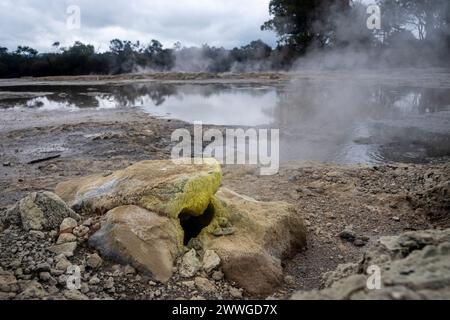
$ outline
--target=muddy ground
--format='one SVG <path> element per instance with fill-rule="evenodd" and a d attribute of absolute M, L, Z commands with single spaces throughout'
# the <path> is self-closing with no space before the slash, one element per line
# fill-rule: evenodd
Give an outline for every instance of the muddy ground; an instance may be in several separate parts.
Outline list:
<path fill-rule="evenodd" d="M 405 231 L 450 227 L 448 197 L 442 185 L 450 180 L 450 163 L 432 164 L 395 164 L 372 167 L 361 165 L 339 165 L 303 162 L 282 163 L 279 174 L 272 176 L 259 176 L 255 168 L 230 166 L 224 167 L 223 184 L 238 192 L 263 201 L 280 200 L 293 204 L 305 217 L 308 228 L 308 248 L 285 263 L 286 282 L 273 296 L 277 298 L 288 298 L 294 291 L 320 288 L 322 275 L 342 263 L 357 261 L 366 249 L 382 236 L 398 234 Z M 76 177 L 109 172 L 142 160 L 155 159 L 169 159 L 171 150 L 170 133 L 179 128 L 191 129 L 191 125 L 179 121 L 153 118 L 139 111 L 122 109 L 105 112 L 88 110 L 58 115 L 47 111 L 36 113 L 31 110 L 4 110 L 0 120 L 0 214 L 29 192 L 43 190 L 53 191 L 57 183 Z M 173 284 L 158 287 L 159 294 L 153 298 L 193 298 L 176 291 Z M 350 229 L 365 240 L 359 243 L 351 243 L 341 238 L 340 233 L 345 229 Z M 110 296 L 114 298 L 142 298 L 136 290 Z M 0 256 L 0 266 L 10 270 L 8 254 L 4 251 Z M 59 158 L 32 164 L 33 161 L 54 156 Z"/>

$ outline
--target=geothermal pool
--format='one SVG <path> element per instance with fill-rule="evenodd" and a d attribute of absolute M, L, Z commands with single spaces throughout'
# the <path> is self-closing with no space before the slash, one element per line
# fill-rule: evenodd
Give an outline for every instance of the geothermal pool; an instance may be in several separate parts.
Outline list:
<path fill-rule="evenodd" d="M 376 164 L 394 162 L 421 163 L 445 160 L 450 154 L 450 88 L 431 88 L 416 86 L 371 85 L 354 83 L 299 80 L 285 85 L 225 84 L 158 84 L 152 83 L 88 86 L 63 86 L 53 85 L 0 87 L 0 112 L 19 112 L 26 109 L 33 112 L 50 114 L 81 112 L 92 108 L 106 113 L 113 109 L 122 108 L 131 111 L 143 111 L 152 116 L 189 122 L 201 121 L 205 124 L 249 128 L 271 128 L 280 129 L 280 150 L 281 160 L 311 160 L 338 163 L 363 163 Z"/>

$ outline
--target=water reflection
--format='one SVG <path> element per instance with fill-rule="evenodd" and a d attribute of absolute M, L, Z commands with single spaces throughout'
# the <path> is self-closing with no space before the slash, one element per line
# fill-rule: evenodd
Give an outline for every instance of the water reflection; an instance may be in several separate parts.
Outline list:
<path fill-rule="evenodd" d="M 372 86 L 338 82 L 329 83 L 307 80 L 303 80 L 284 87 L 275 87 L 248 85 L 192 85 L 146 84 L 88 87 L 69 86 L 33 87 L 14 87 L 15 92 L 52 92 L 30 98 L 8 98 L 7 94 L 0 94 L 0 108 L 34 108 L 38 110 L 76 111 L 85 108 L 109 109 L 114 108 L 138 108 L 155 116 L 178 119 L 190 122 L 201 120 L 206 124 L 280 128 L 281 140 L 281 158 L 285 160 L 298 159 L 348 163 L 363 162 L 373 163 L 394 161 L 423 162 L 450 155 L 450 89 L 404 87 Z"/>

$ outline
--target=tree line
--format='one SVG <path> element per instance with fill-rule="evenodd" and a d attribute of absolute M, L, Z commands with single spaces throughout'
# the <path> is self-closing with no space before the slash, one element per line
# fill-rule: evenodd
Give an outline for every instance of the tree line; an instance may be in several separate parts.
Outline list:
<path fill-rule="evenodd" d="M 259 39 L 246 45 L 230 49 L 212 47 L 206 44 L 200 47 L 184 47 L 178 42 L 171 48 L 165 48 L 158 40 L 151 40 L 148 44 L 117 39 L 112 40 L 107 52 L 97 52 L 93 45 L 76 42 L 71 47 L 61 48 L 59 41 L 53 44 L 53 52 L 41 53 L 34 49 L 26 46 L 19 46 L 16 50 L 12 51 L 0 46 L 0 77 L 47 76 L 103 74 L 118 74 L 142 71 L 199 71 L 210 72 L 287 70 L 300 57 L 312 52 L 346 49 L 357 52 L 369 52 L 374 56 L 383 56 L 385 61 L 395 66 L 413 64 L 423 64 L 425 59 L 434 65 L 448 65 L 448 55 L 450 51 L 450 2 L 446 0 L 376 0 L 381 10 L 381 30 L 371 30 L 365 26 L 368 18 L 367 6 L 358 1 L 340 0 L 271 0 L 269 7 L 271 19 L 263 24 L 262 30 L 275 30 L 279 40 L 277 45 L 274 49 Z"/>

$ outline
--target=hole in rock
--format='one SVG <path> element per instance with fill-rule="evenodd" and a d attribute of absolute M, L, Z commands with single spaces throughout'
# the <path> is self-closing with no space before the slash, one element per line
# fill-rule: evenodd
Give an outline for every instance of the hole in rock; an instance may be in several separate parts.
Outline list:
<path fill-rule="evenodd" d="M 187 245 L 191 239 L 196 238 L 200 234 L 202 230 L 210 224 L 214 217 L 214 207 L 211 203 L 209 205 L 203 214 L 199 216 L 195 216 L 190 210 L 184 210 L 179 214 L 180 223 L 184 231 L 184 245 Z"/>

